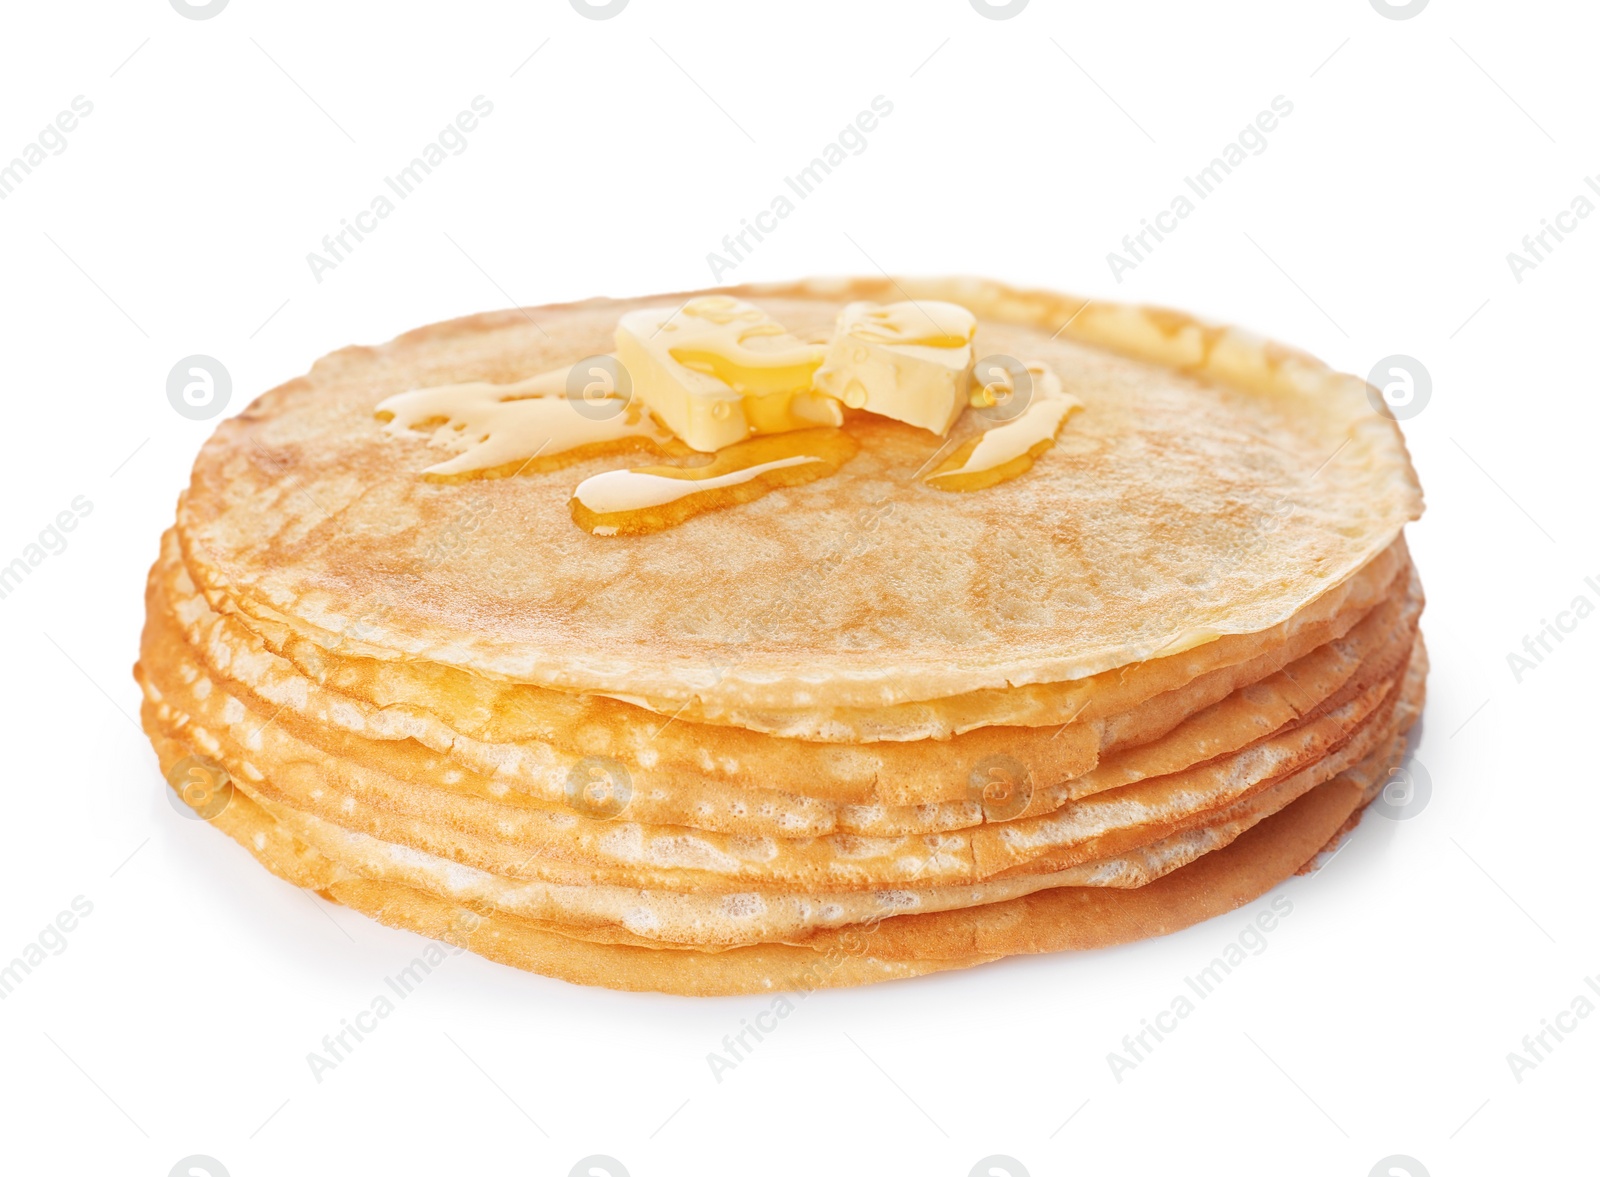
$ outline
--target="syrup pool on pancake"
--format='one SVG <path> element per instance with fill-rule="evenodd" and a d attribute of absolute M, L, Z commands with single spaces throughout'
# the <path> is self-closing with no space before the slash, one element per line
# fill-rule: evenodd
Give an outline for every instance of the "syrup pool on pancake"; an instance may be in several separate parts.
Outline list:
<path fill-rule="evenodd" d="M 828 345 L 804 343 L 759 307 L 731 296 L 708 294 L 676 308 L 652 308 L 624 314 L 616 327 L 616 351 L 508 384 L 469 382 L 411 390 L 382 400 L 375 412 L 392 436 L 432 429 L 429 442 L 456 455 L 422 470 L 423 478 L 440 481 L 505 476 L 636 450 L 677 462 L 608 471 L 581 481 L 568 504 L 575 524 L 598 537 L 641 535 L 665 530 L 700 514 L 754 501 L 781 487 L 801 485 L 836 473 L 860 448 L 847 426 L 845 409 L 898 420 L 960 444 L 922 480 L 935 490 L 976 491 L 1019 477 L 1050 447 L 1072 411 L 1083 407 L 1046 365 L 988 356 L 974 382 L 976 316 L 958 304 L 936 301 L 852 302 L 839 313 Z"/>

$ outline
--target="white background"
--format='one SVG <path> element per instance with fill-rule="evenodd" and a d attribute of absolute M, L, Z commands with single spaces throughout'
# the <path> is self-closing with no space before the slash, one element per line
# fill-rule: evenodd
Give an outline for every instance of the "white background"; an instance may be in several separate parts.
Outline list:
<path fill-rule="evenodd" d="M 631 1174 L 966 1173 L 981 1156 L 1005 1153 L 1032 1172 L 1367 1174 L 1381 1157 L 1405 1153 L 1441 1175 L 1533 1171 L 1575 1155 L 1593 1115 L 1600 1017 L 1591 1017 L 1518 1083 L 1506 1058 L 1600 973 L 1591 859 L 1599 806 L 1592 748 L 1600 619 L 1588 619 L 1518 684 L 1506 656 L 1600 575 L 1596 526 L 1596 216 L 1517 282 L 1505 257 L 1600 174 L 1593 5 L 1435 2 L 1412 20 L 1386 20 L 1367 2 L 1033 3 L 1011 20 L 984 19 L 964 0 L 742 4 L 635 0 L 614 20 L 584 19 L 564 0 L 436 4 L 235 0 L 215 19 L 189 20 L 163 0 L 7 5 L 0 45 L 0 162 L 18 152 L 79 94 L 94 110 L 0 205 L 0 314 L 5 370 L 2 564 L 80 494 L 94 510 L 0 607 L 8 772 L 0 866 L 0 962 L 19 952 L 79 894 L 94 910 L 0 1005 L 0 1172 L 166 1175 L 180 1156 L 209 1154 L 232 1174 L 565 1173 L 583 1155 L 615 1156 Z M 217 356 L 233 375 L 232 412 L 330 350 L 471 311 L 710 285 L 706 256 L 880 93 L 895 111 L 727 280 L 786 279 L 813 273 L 963 273 L 1184 308 L 1254 328 L 1362 374 L 1391 352 L 1416 356 L 1434 378 L 1431 403 L 1405 426 L 1430 507 L 1410 536 L 1431 597 L 1424 623 L 1434 663 L 1419 759 L 1434 784 L 1430 804 L 1404 823 L 1372 816 L 1324 871 L 1283 885 L 1294 913 L 1148 1060 L 1116 1082 L 1105 1058 L 1233 939 L 1261 904 L 1168 938 L 1089 955 L 1023 959 L 911 983 L 812 996 L 719 1084 L 705 1057 L 770 999 L 688 1000 L 581 988 L 456 956 L 319 1085 L 305 1059 L 417 952 L 420 941 L 288 888 L 217 831 L 175 814 L 133 715 L 142 579 L 209 422 L 185 421 L 167 404 L 166 373 L 192 352 Z M 480 93 L 495 111 L 425 184 L 319 284 L 305 257 Z M 1268 143 L 1119 284 L 1105 258 L 1279 94 L 1295 106 Z"/>

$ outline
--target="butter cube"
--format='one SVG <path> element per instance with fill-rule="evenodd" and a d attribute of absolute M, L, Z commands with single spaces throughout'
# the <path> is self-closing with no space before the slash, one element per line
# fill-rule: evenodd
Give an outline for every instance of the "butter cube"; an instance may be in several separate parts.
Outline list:
<path fill-rule="evenodd" d="M 972 343 L 977 320 L 965 307 L 941 301 L 907 301 L 883 305 L 870 302 L 849 303 L 839 315 L 827 354 L 814 379 L 814 387 L 848 405 L 945 435 L 968 403 L 968 386 L 973 362 Z"/>
<path fill-rule="evenodd" d="M 715 295 L 694 299 L 680 308 L 654 308 L 623 314 L 616 330 L 617 354 L 631 377 L 634 393 L 674 433 L 696 451 L 711 452 L 753 436 L 842 423 L 842 412 L 837 402 L 812 390 L 812 378 L 825 353 L 822 346 L 801 342 L 757 306 L 729 296 Z"/>

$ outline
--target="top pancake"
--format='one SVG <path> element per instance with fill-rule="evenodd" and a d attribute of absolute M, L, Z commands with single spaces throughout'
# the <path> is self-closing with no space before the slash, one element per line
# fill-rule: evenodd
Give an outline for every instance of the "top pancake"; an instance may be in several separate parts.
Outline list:
<path fill-rule="evenodd" d="M 383 347 L 338 351 L 223 424 L 202 450 L 178 519 L 187 564 L 207 593 L 262 621 L 281 623 L 319 644 L 368 657 L 422 659 L 559 690 L 614 694 L 715 720 L 723 711 L 886 707 L 1085 676 L 1281 624 L 1356 573 L 1420 513 L 1421 496 L 1395 422 L 1372 409 L 1363 383 L 1290 351 L 1165 312 L 1092 304 L 973 281 L 860 281 L 740 290 L 804 340 L 825 340 L 839 307 L 851 299 L 939 298 L 968 305 L 980 318 L 975 352 L 1046 361 L 1084 406 L 1027 475 L 981 492 L 948 494 L 916 480 L 941 445 L 933 434 L 862 413 L 848 422 L 862 449 L 837 475 L 644 537 L 596 538 L 572 524 L 566 502 L 580 479 L 630 462 L 615 456 L 509 478 L 434 484 L 419 473 L 441 457 L 425 437 L 388 437 L 373 416 L 378 401 L 411 388 L 473 379 L 504 384 L 608 349 L 618 316 L 644 306 L 677 306 L 691 295 L 577 304 L 465 318 L 410 333 Z"/>

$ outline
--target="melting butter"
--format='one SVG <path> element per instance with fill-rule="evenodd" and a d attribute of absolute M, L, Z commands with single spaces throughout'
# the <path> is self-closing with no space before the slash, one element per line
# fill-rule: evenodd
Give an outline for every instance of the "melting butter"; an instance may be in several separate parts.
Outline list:
<path fill-rule="evenodd" d="M 617 326 L 617 355 L 600 356 L 511 383 L 469 382 L 412 390 L 386 398 L 375 410 L 391 435 L 430 430 L 429 444 L 455 453 L 422 471 L 433 480 L 505 476 L 629 450 L 648 450 L 677 460 L 698 451 L 712 455 L 702 466 L 666 465 L 608 471 L 580 482 L 568 503 L 574 522 L 597 536 L 649 535 L 694 517 L 835 474 L 860 448 L 843 428 L 843 404 L 946 435 L 969 406 L 992 423 L 967 439 L 924 480 L 941 491 L 975 491 L 1020 476 L 1051 446 L 1070 413 L 1083 406 L 1045 365 L 996 357 L 974 381 L 973 342 L 977 319 L 964 307 L 944 302 L 851 303 L 840 313 L 827 348 L 798 340 L 758 307 L 729 295 L 695 297 L 678 309 L 658 308 L 625 314 Z"/>
<path fill-rule="evenodd" d="M 1028 472 L 1036 459 L 1052 446 L 1062 426 L 1072 412 L 1083 407 L 1082 402 L 1063 391 L 1059 377 L 1042 363 L 1030 362 L 1025 365 L 1031 384 L 1026 404 L 1009 419 L 993 425 L 967 441 L 923 479 L 931 486 L 946 491 L 971 491 L 984 489 Z M 973 387 L 972 404 L 978 408 L 1005 404 L 1017 392 L 1014 382 L 999 369 L 985 385 Z"/>
<path fill-rule="evenodd" d="M 661 449 L 671 440 L 635 398 L 618 397 L 605 367 L 597 365 L 574 376 L 575 364 L 508 384 L 472 382 L 417 389 L 388 397 L 375 408 L 376 415 L 387 419 L 386 432 L 397 435 L 434 426 L 429 444 L 456 452 L 456 456 L 423 469 L 424 477 L 447 480 L 464 476 L 493 477 L 514 474 L 538 460 L 542 466 L 559 457 L 558 463 L 636 448 Z M 577 397 L 568 394 L 581 378 L 583 385 Z"/>
<path fill-rule="evenodd" d="M 907 301 L 884 305 L 868 302 L 849 303 L 839 314 L 825 360 L 815 375 L 815 387 L 853 407 L 946 435 L 966 405 L 976 319 L 968 309 L 952 303 L 935 301 Z"/>
<path fill-rule="evenodd" d="M 645 469 L 608 471 L 584 480 L 575 490 L 573 498 L 594 514 L 612 514 L 666 505 L 692 494 L 740 485 L 771 471 L 825 460 L 815 455 L 796 455 L 751 466 L 715 477 L 696 479 L 653 473 Z"/>
<path fill-rule="evenodd" d="M 690 449 L 712 453 L 753 436 L 842 423 L 842 411 L 835 401 L 812 390 L 812 377 L 823 358 L 823 347 L 801 342 L 758 307 L 730 296 L 714 295 L 693 299 L 680 308 L 655 308 L 623 314 L 616 331 L 617 353 L 630 375 L 635 393 Z"/>
<path fill-rule="evenodd" d="M 857 441 L 841 429 L 820 428 L 755 438 L 720 449 L 710 462 L 700 466 L 658 466 L 605 472 L 582 481 L 568 503 L 574 522 L 597 536 L 640 535 L 662 531 L 697 515 L 755 500 L 779 488 L 812 482 L 834 473 L 859 450 Z"/>

